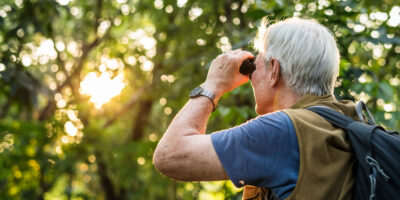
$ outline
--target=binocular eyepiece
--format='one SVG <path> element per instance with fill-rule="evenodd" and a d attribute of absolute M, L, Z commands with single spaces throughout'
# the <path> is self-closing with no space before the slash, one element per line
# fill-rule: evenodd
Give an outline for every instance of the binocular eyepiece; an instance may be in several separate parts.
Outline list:
<path fill-rule="evenodd" d="M 248 75 L 251 80 L 251 76 L 253 72 L 254 72 L 256 68 L 255 61 L 256 57 L 251 57 L 253 58 L 249 58 L 243 61 L 239 69 L 239 72 L 244 75 Z"/>

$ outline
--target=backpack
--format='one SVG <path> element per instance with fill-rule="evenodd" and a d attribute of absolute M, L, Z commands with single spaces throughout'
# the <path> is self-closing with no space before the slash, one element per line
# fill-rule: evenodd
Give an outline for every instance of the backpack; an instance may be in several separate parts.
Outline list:
<path fill-rule="evenodd" d="M 357 158 L 357 163 L 355 169 L 355 176 L 354 199 L 359 200 L 375 199 L 379 200 L 384 199 L 400 199 L 400 137 L 398 133 L 394 131 L 388 131 L 376 124 L 373 117 L 363 102 L 356 103 L 356 111 L 360 121 L 355 120 L 329 108 L 324 106 L 313 106 L 306 109 L 316 113 L 321 116 L 334 125 L 342 128 L 346 131 L 355 154 Z M 368 115 L 364 124 L 364 118 L 363 111 L 365 111 Z"/>

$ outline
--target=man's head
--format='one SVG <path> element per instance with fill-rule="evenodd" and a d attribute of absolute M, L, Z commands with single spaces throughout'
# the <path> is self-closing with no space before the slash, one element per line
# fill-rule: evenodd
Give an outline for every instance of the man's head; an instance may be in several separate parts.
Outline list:
<path fill-rule="evenodd" d="M 297 93 L 297 95 L 314 94 L 321 96 L 333 93 L 334 85 L 338 74 L 340 55 L 334 38 L 328 29 L 317 22 L 313 20 L 294 18 L 290 18 L 283 21 L 270 25 L 267 29 L 266 19 L 262 22 L 257 36 L 255 39 L 255 47 L 263 57 L 267 66 L 272 57 L 278 60 L 281 68 L 280 72 L 287 86 Z"/>

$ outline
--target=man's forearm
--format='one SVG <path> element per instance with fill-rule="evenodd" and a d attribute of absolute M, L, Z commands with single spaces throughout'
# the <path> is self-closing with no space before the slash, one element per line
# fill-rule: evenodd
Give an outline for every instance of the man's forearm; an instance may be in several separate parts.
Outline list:
<path fill-rule="evenodd" d="M 213 104 L 207 97 L 201 96 L 194 99 L 190 99 L 187 103 L 175 117 L 169 127 L 160 141 L 154 154 L 154 164 L 158 170 L 167 176 L 178 180 L 189 181 L 212 180 L 226 180 L 227 176 L 223 168 L 219 162 L 215 162 L 217 158 L 214 150 L 211 144 L 209 137 L 204 136 L 209 116 L 213 109 Z M 207 170 L 209 168 L 218 169 L 213 171 Z M 191 165 L 194 163 L 200 163 L 196 165 Z M 193 149 L 198 149 L 194 151 Z"/>
<path fill-rule="evenodd" d="M 180 110 L 171 123 L 159 143 L 157 149 L 161 151 L 156 153 L 168 154 L 177 153 L 180 149 L 184 142 L 184 137 L 189 136 L 196 135 L 205 134 L 207 122 L 210 114 L 213 108 L 213 105 L 207 97 L 201 96 L 194 99 L 190 99 L 182 109 Z M 163 155 L 164 158 L 167 155 Z"/>
<path fill-rule="evenodd" d="M 172 121 L 162 139 L 170 140 L 169 136 L 173 140 L 179 139 L 180 137 L 192 135 L 205 134 L 206 129 L 207 125 L 208 119 L 213 109 L 213 106 L 218 104 L 219 99 L 223 92 L 220 91 L 212 84 L 203 83 L 201 86 L 202 88 L 212 92 L 215 96 L 214 103 L 209 98 L 204 96 L 200 96 L 196 98 L 190 99 L 186 104 L 179 112 Z M 159 143 L 164 142 L 163 140 Z"/>
<path fill-rule="evenodd" d="M 186 104 L 175 117 L 171 123 L 164 136 L 165 137 L 178 137 L 191 135 L 198 134 L 205 134 L 208 119 L 213 109 L 213 105 L 209 98 L 203 96 L 194 99 L 190 99 Z"/>

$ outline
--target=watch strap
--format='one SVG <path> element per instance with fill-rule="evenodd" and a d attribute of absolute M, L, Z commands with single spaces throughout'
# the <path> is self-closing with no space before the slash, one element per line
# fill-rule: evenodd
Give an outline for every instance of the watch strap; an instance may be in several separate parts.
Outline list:
<path fill-rule="evenodd" d="M 214 93 L 213 93 L 210 91 L 203 89 L 200 94 L 201 95 L 205 96 L 211 99 L 213 102 L 214 103 L 215 96 Z"/>
<path fill-rule="evenodd" d="M 213 106 L 213 113 L 216 109 L 216 105 L 214 101 L 215 100 L 215 96 L 213 92 L 206 90 L 203 88 L 199 86 L 200 87 L 195 88 L 193 91 L 197 90 L 195 89 L 200 89 L 200 92 L 199 93 L 195 92 L 195 93 L 190 95 L 190 98 L 195 98 L 200 96 L 204 96 L 206 97 L 212 102 Z"/>
<path fill-rule="evenodd" d="M 213 109 L 212 111 L 213 113 L 216 109 L 216 106 L 214 101 L 215 97 L 215 95 L 211 92 L 207 90 L 205 90 L 203 89 L 200 94 L 201 96 L 205 96 L 206 97 L 211 101 L 213 105 Z"/>

